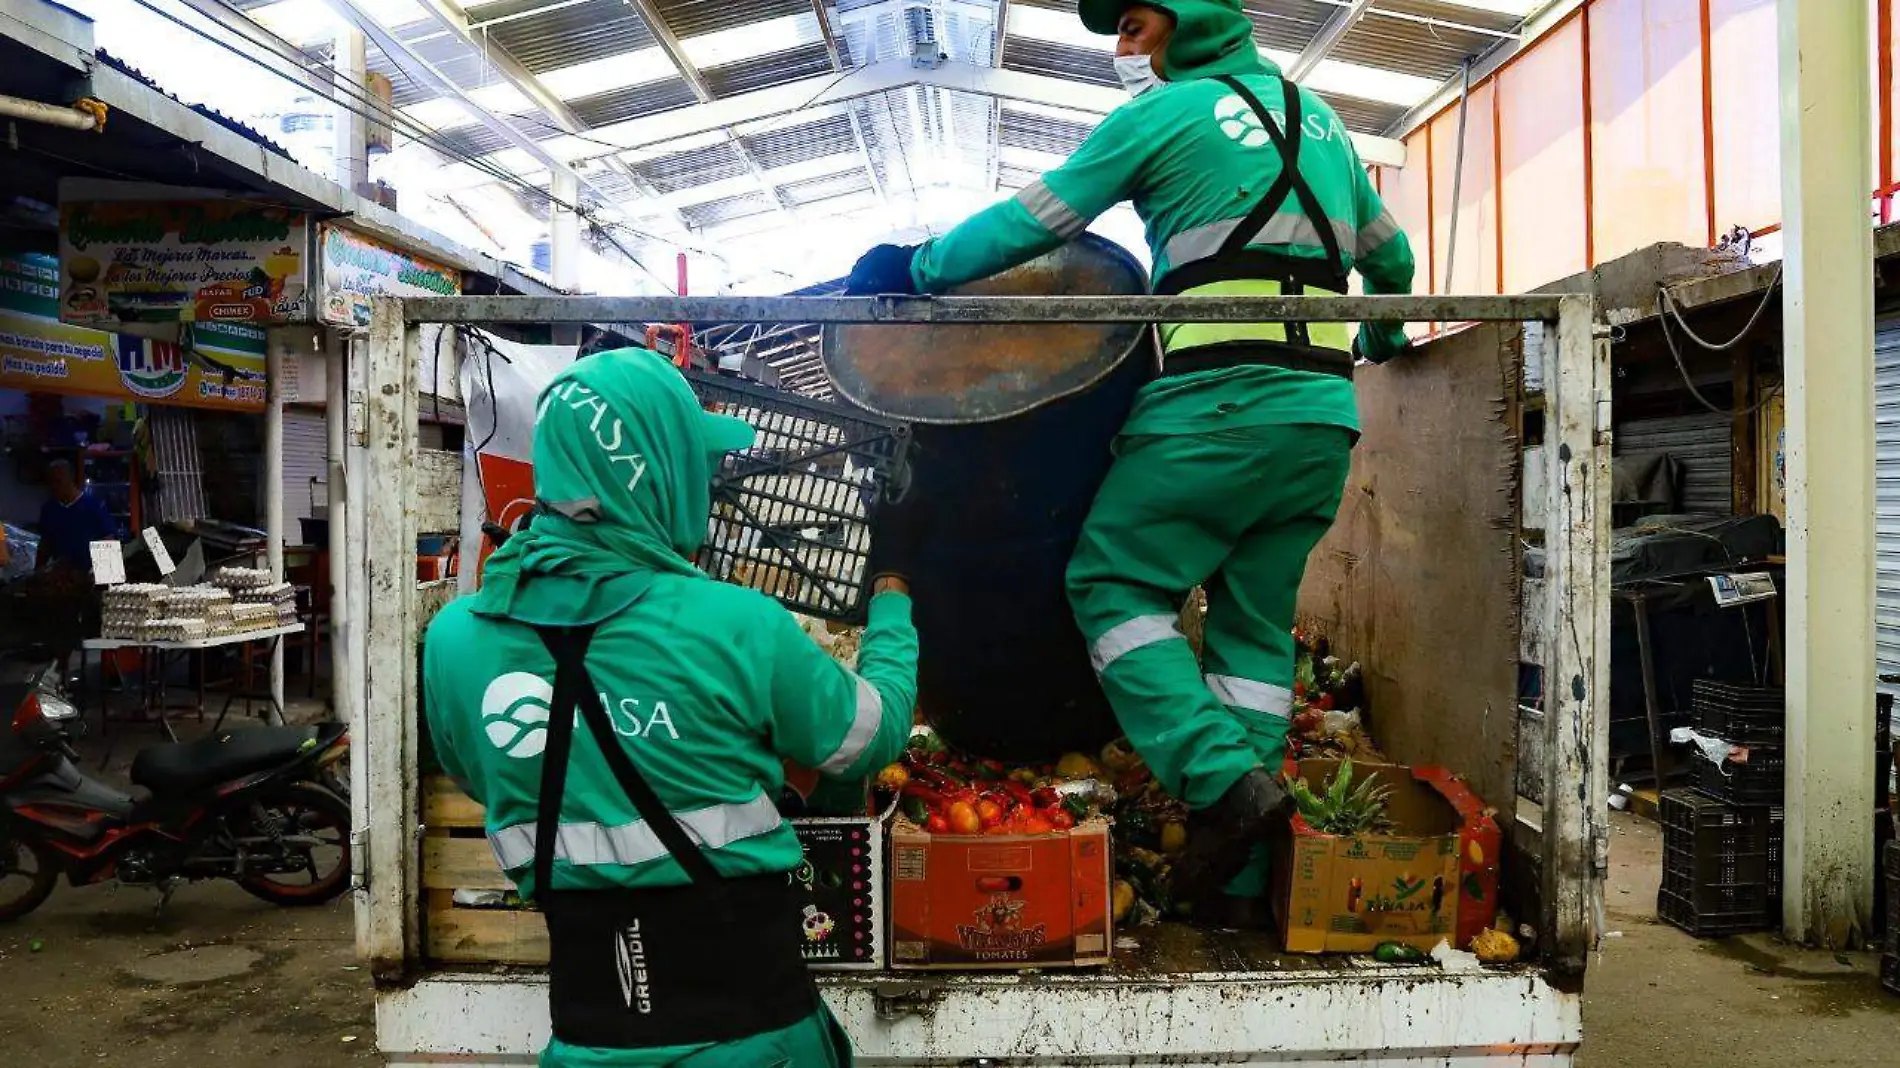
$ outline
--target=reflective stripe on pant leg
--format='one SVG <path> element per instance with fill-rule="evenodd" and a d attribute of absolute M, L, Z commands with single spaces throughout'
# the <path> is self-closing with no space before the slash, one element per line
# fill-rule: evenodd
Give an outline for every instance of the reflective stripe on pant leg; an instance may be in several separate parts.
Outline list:
<path fill-rule="evenodd" d="M 1149 615 L 1135 617 L 1113 627 L 1106 632 L 1090 646 L 1091 662 L 1098 676 L 1117 660 L 1137 649 L 1165 640 L 1185 637 L 1178 628 L 1178 617 L 1174 615 Z"/>

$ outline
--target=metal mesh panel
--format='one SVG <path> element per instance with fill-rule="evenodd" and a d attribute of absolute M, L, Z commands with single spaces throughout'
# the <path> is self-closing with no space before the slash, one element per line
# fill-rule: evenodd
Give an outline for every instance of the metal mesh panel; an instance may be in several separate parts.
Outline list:
<path fill-rule="evenodd" d="M 821 402 L 717 375 L 688 371 L 688 380 L 704 406 L 749 421 L 759 433 L 754 448 L 727 456 L 713 487 L 714 504 L 707 542 L 697 561 L 711 576 L 762 591 L 797 611 L 826 619 L 855 619 L 861 615 L 867 592 L 871 523 L 886 487 L 903 488 L 909 428 L 842 405 Z"/>

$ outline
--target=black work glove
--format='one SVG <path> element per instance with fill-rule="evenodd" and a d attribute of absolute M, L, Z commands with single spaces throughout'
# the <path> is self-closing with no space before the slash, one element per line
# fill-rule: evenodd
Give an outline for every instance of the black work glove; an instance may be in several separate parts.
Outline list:
<path fill-rule="evenodd" d="M 901 500 L 884 502 L 879 509 L 872 529 L 867 569 L 873 583 L 882 578 L 897 578 L 908 584 L 927 530 L 928 512 L 918 492 L 912 487 Z"/>
<path fill-rule="evenodd" d="M 886 244 L 873 247 L 855 263 L 847 279 L 846 290 L 847 295 L 915 295 L 919 292 L 911 272 L 911 265 L 919 246 Z"/>

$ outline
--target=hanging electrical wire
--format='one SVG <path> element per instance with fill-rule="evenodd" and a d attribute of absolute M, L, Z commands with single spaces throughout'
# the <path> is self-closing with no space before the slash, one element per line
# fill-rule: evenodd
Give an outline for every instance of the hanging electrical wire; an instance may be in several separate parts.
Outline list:
<path fill-rule="evenodd" d="M 1705 397 L 1692 381 L 1670 325 L 1672 320 L 1687 338 L 1706 351 L 1719 353 L 1732 349 L 1747 338 L 1769 307 L 1782 279 L 1782 267 L 1778 264 L 1774 275 L 1764 290 L 1761 300 L 1742 327 L 1732 338 L 1718 343 L 1709 341 L 1696 334 L 1686 321 L 1668 286 L 1659 285 L 1659 324 L 1663 337 L 1684 385 L 1695 400 L 1712 413 L 1732 417 L 1752 414 L 1767 405 L 1779 391 L 1779 386 L 1766 390 L 1760 400 L 1746 408 L 1731 409 L 1719 407 Z"/>

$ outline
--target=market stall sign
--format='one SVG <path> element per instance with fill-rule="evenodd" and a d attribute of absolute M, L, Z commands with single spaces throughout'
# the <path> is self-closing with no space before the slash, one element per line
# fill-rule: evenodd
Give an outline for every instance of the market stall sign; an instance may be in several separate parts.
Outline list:
<path fill-rule="evenodd" d="M 324 226 L 321 233 L 322 322 L 358 328 L 368 327 L 371 296 L 422 297 L 461 295 L 461 277 L 457 270 L 413 255 L 341 227 Z"/>
<path fill-rule="evenodd" d="M 61 207 L 59 318 L 71 324 L 108 327 L 129 322 L 287 322 L 308 320 L 308 220 L 305 214 L 274 206 L 235 202 L 67 201 Z"/>
<path fill-rule="evenodd" d="M 260 411 L 265 401 L 265 334 L 261 328 L 233 323 L 195 323 L 183 328 L 182 344 L 69 325 L 59 321 L 61 271 L 52 255 L 0 253 L 0 387 L 227 410 Z"/>

